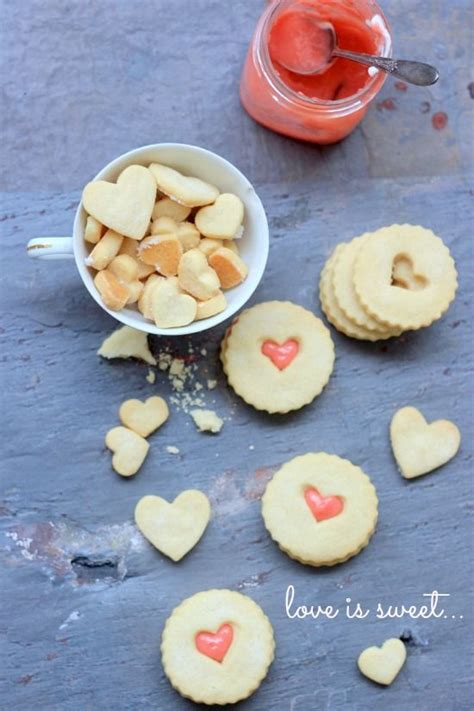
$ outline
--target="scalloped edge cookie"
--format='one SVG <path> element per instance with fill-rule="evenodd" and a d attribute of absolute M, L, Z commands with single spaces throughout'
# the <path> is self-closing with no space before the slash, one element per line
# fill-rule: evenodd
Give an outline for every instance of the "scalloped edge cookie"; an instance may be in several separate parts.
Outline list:
<path fill-rule="evenodd" d="M 163 668 L 172 686 L 184 697 L 198 703 L 222 705 L 234 703 L 247 698 L 258 689 L 267 674 L 274 657 L 275 644 L 272 625 L 260 606 L 249 597 L 240 593 L 225 589 L 213 589 L 197 593 L 186 599 L 174 609 L 167 620 L 162 634 L 161 651 Z M 198 650 L 196 636 L 203 632 L 215 633 L 224 625 L 233 623 L 233 638 L 223 658 L 219 661 Z"/>
<path fill-rule="evenodd" d="M 338 251 L 346 246 L 345 243 L 340 243 L 336 248 L 327 261 L 320 275 L 319 294 L 322 309 L 330 323 L 340 332 L 344 335 L 359 340 L 364 340 L 373 342 L 381 340 L 386 340 L 400 335 L 401 331 L 394 331 L 389 329 L 377 331 L 366 329 L 352 322 L 341 310 L 335 298 L 333 287 L 332 274 L 334 261 L 337 257 Z"/>
<path fill-rule="evenodd" d="M 268 483 L 262 499 L 262 515 L 269 534 L 284 553 L 301 563 L 315 567 L 332 566 L 341 563 L 356 555 L 366 547 L 375 531 L 378 517 L 378 499 L 374 485 L 362 469 L 346 459 L 322 452 L 299 455 L 283 464 Z M 344 502 L 343 510 L 323 520 L 316 520 L 306 500 L 306 489 L 316 489 L 322 498 L 339 498 Z M 300 496 L 293 495 L 301 487 Z M 360 529 L 355 536 L 356 527 Z M 319 526 L 321 530 L 318 537 Z"/>
<path fill-rule="evenodd" d="M 455 296 L 457 288 L 457 274 L 454 261 L 447 246 L 430 230 L 421 226 L 405 224 L 385 227 L 371 233 L 361 246 L 354 265 L 354 288 L 363 307 L 369 315 L 391 328 L 397 328 L 405 330 L 416 330 L 430 325 L 444 314 Z M 392 286 L 393 263 L 397 256 L 411 260 L 415 274 L 428 281 L 428 285 L 421 290 L 417 291 Z"/>
<path fill-rule="evenodd" d="M 328 382 L 334 368 L 335 356 L 334 344 L 329 330 L 320 319 L 307 309 L 288 301 L 270 301 L 258 304 L 242 312 L 227 331 L 225 345 L 221 348 L 225 374 L 229 384 L 243 400 L 257 409 L 272 413 L 285 413 L 305 406 L 321 393 Z M 279 368 L 272 358 L 261 352 L 267 341 L 280 347 L 292 340 L 298 340 L 298 349 L 293 361 Z"/>
<path fill-rule="evenodd" d="M 347 243 L 342 243 L 335 256 L 332 266 L 332 290 L 339 309 L 349 321 L 369 331 L 381 332 L 389 330 L 379 321 L 369 316 L 363 308 L 354 289 L 353 280 L 353 270 L 355 261 L 361 247 L 366 239 L 371 236 L 369 232 L 353 239 Z"/>

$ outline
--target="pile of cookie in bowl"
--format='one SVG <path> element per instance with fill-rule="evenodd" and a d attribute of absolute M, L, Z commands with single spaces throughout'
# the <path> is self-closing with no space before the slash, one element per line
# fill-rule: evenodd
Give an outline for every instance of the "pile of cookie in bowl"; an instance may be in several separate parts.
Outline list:
<path fill-rule="evenodd" d="M 98 180 L 92 181 L 85 186 L 82 197 L 83 207 L 88 215 L 83 238 L 92 247 L 85 264 L 94 271 L 94 283 L 105 306 L 115 312 L 134 304 L 144 317 L 161 328 L 174 328 L 188 325 L 194 321 L 208 318 L 224 311 L 227 305 L 224 291 L 235 287 L 245 280 L 249 269 L 239 254 L 237 243 L 243 232 L 244 206 L 237 194 L 221 193 L 217 187 L 198 178 L 186 176 L 169 166 L 153 163 L 149 166 L 131 165 L 121 172 L 116 184 Z"/>

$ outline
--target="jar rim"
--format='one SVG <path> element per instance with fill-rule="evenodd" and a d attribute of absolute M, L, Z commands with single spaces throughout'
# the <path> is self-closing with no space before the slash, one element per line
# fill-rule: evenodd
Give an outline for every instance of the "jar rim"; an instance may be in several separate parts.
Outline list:
<path fill-rule="evenodd" d="M 372 96 L 381 88 L 386 78 L 386 73 L 379 71 L 373 75 L 369 80 L 358 92 L 342 99 L 330 100 L 309 97 L 285 84 L 275 69 L 271 60 L 266 39 L 273 20 L 283 0 L 279 0 L 273 5 L 269 5 L 263 14 L 256 31 L 256 40 L 254 44 L 254 50 L 260 66 L 275 91 L 283 98 L 292 101 L 312 110 L 320 109 L 338 112 L 346 110 L 350 111 L 368 102 Z M 387 57 L 392 57 L 392 37 L 388 23 L 378 3 L 374 3 L 378 13 L 384 25 L 384 45 L 380 56 Z M 364 98 L 368 95 L 368 99 L 364 103 Z"/>

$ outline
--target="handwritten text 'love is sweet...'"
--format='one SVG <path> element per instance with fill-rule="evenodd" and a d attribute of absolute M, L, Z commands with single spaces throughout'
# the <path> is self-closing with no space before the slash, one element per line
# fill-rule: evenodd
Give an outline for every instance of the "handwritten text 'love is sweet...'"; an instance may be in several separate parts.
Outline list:
<path fill-rule="evenodd" d="M 319 618 L 334 619 L 340 614 L 348 619 L 364 619 L 370 616 L 380 619 L 397 619 L 407 617 L 414 619 L 444 618 L 463 619 L 462 615 L 448 615 L 440 603 L 440 598 L 448 598 L 451 594 L 438 592 L 436 589 L 429 593 L 422 593 L 423 603 L 407 605 L 401 604 L 388 604 L 377 602 L 374 608 L 366 607 L 359 602 L 355 602 L 349 597 L 345 599 L 345 605 L 340 606 L 328 605 L 308 605 L 295 603 L 295 589 L 293 585 L 289 585 L 286 591 L 285 600 L 286 616 L 291 619 Z"/>

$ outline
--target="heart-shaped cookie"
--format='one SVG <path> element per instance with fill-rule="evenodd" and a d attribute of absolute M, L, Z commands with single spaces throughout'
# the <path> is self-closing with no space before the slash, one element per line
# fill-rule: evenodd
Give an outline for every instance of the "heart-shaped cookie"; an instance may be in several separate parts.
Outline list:
<path fill-rule="evenodd" d="M 230 624 L 226 623 L 219 627 L 216 633 L 205 631 L 197 633 L 195 637 L 195 644 L 198 651 L 208 657 L 218 662 L 222 662 L 233 641 L 233 629 Z"/>
<path fill-rule="evenodd" d="M 190 207 L 195 207 L 212 204 L 219 195 L 219 191 L 216 187 L 197 178 L 184 176 L 176 170 L 167 166 L 153 162 L 149 167 L 151 173 L 155 180 L 160 191 L 180 204 Z"/>
<path fill-rule="evenodd" d="M 280 370 L 283 370 L 290 365 L 298 353 L 299 349 L 299 343 L 293 339 L 289 339 L 282 344 L 279 344 L 271 340 L 264 341 L 261 348 L 262 353 L 271 360 L 274 365 Z"/>
<path fill-rule="evenodd" d="M 184 253 L 180 261 L 178 271 L 178 277 L 181 288 L 199 300 L 204 301 L 217 295 L 220 290 L 220 284 L 219 279 L 214 269 L 210 267 L 204 254 L 198 249 L 192 249 Z"/>
<path fill-rule="evenodd" d="M 135 239 L 142 239 L 147 232 L 155 202 L 156 194 L 156 183 L 148 169 L 139 165 L 130 165 L 120 175 L 116 183 L 99 180 L 88 183 L 83 190 L 82 200 L 85 211 L 94 217 L 102 224 L 122 235 Z"/>
<path fill-rule="evenodd" d="M 139 268 L 138 261 L 129 255 L 125 254 L 121 254 L 114 258 L 108 267 L 108 271 L 112 272 L 118 280 L 128 291 L 128 295 L 127 304 L 132 304 L 138 301 L 143 291 L 143 284 L 139 280 Z"/>
<path fill-rule="evenodd" d="M 135 522 L 142 534 L 161 552 L 176 562 L 185 556 L 197 543 L 203 534 L 209 521 L 211 508 L 208 498 L 201 492 L 197 490 L 185 490 L 171 503 L 158 496 L 148 495 L 139 500 L 135 509 Z"/>
<path fill-rule="evenodd" d="M 319 522 L 332 518 L 340 514 L 343 510 L 344 505 L 343 501 L 340 497 L 332 495 L 326 497 L 321 495 L 315 487 L 307 487 L 304 492 L 304 497 L 307 504 L 316 520 Z"/>
<path fill-rule="evenodd" d="M 155 221 L 164 216 L 169 217 L 178 222 L 185 221 L 191 212 L 191 208 L 180 204 L 168 197 L 166 197 L 158 200 L 155 205 L 152 215 L 152 220 Z"/>
<path fill-rule="evenodd" d="M 165 280 L 157 282 L 152 288 L 150 296 L 152 307 L 152 312 L 154 320 L 157 326 L 163 328 L 170 328 L 184 326 L 190 323 L 195 319 L 197 311 L 197 302 L 192 296 L 183 293 L 176 277 L 171 277 Z"/>
<path fill-rule="evenodd" d="M 105 269 L 118 253 L 121 247 L 123 240 L 123 236 L 112 230 L 107 230 L 105 234 L 95 246 L 85 260 L 86 265 L 97 270 L 101 270 Z"/>
<path fill-rule="evenodd" d="M 229 193 L 222 193 L 216 200 L 214 204 L 200 209 L 195 216 L 195 224 L 201 234 L 208 238 L 230 240 L 240 236 L 241 228 L 244 215 L 244 207 L 242 201 L 236 195 Z"/>
<path fill-rule="evenodd" d="M 185 221 L 178 224 L 176 233 L 177 237 L 181 243 L 184 252 L 190 251 L 188 250 L 199 247 L 201 239 L 199 232 L 193 223 Z"/>
<path fill-rule="evenodd" d="M 140 244 L 138 255 L 143 262 L 150 265 L 155 265 L 156 269 L 164 276 L 173 276 L 177 274 L 179 262 L 183 254 L 183 249 L 181 243 L 176 236 L 171 234 L 163 235 L 147 236 Z"/>
<path fill-rule="evenodd" d="M 364 650 L 360 655 L 358 659 L 358 665 L 359 669 L 363 675 L 379 684 L 386 685 L 390 685 L 399 673 L 406 659 L 406 650 L 405 646 L 401 640 L 396 638 L 392 638 L 385 641 L 381 647 L 372 646 Z"/>
<path fill-rule="evenodd" d="M 220 283 L 222 289 L 229 289 L 234 287 L 241 283 L 246 278 L 248 273 L 248 269 L 241 257 L 232 250 L 226 247 L 222 247 L 213 252 L 208 259 L 208 263 L 217 273 Z"/>
<path fill-rule="evenodd" d="M 461 436 L 459 430 L 455 424 L 447 420 L 438 420 L 428 424 L 421 413 L 415 407 L 404 407 L 396 412 L 392 419 L 390 429 L 391 442 L 394 455 L 402 475 L 408 479 L 414 478 L 430 472 L 446 463 L 455 456 L 460 446 Z"/>
<path fill-rule="evenodd" d="M 111 310 L 116 311 L 121 310 L 127 303 L 130 296 L 130 293 L 127 287 L 119 281 L 117 277 L 108 269 L 98 271 L 94 278 L 94 283 L 98 291 L 105 306 Z"/>
<path fill-rule="evenodd" d="M 227 308 L 227 302 L 225 296 L 221 291 L 217 295 L 206 301 L 198 301 L 197 304 L 196 320 L 201 320 L 212 316 L 223 311 Z"/>
<path fill-rule="evenodd" d="M 135 432 L 125 427 L 119 426 L 108 431 L 105 440 L 106 445 L 114 454 L 112 461 L 112 465 L 115 471 L 122 476 L 127 477 L 135 475 L 138 471 L 143 463 L 148 453 L 149 448 L 149 444 L 145 439 Z"/>
<path fill-rule="evenodd" d="M 145 318 L 154 321 L 153 312 L 153 305 L 154 301 L 153 297 L 153 293 L 156 283 L 165 281 L 165 278 L 156 274 L 150 275 L 145 283 L 143 291 L 138 302 L 138 308 Z"/>
<path fill-rule="evenodd" d="M 160 427 L 169 418 L 169 410 L 166 402 L 163 398 L 156 396 L 148 398 L 144 403 L 137 399 L 130 399 L 122 403 L 119 412 L 119 416 L 122 423 L 127 427 L 141 436 L 145 438 Z"/>

